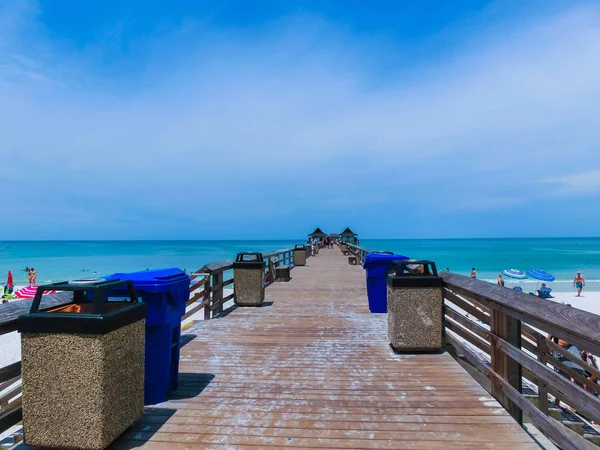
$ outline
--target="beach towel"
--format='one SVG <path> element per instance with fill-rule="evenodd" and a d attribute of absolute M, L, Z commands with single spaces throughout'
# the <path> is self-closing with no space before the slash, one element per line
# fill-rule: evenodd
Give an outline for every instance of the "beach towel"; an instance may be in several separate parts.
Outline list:
<path fill-rule="evenodd" d="M 14 294 L 14 296 L 20 299 L 25 299 L 34 298 L 37 291 L 37 286 L 28 286 L 17 290 Z M 53 290 L 51 291 L 45 291 L 44 290 L 43 295 L 54 294 L 57 292 Z"/>

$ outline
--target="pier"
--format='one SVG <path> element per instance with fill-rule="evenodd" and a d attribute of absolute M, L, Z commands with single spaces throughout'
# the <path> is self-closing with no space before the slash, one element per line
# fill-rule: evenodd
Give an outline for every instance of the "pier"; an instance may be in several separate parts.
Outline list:
<path fill-rule="evenodd" d="M 276 265 L 293 262 L 293 252 L 288 249 L 268 254 L 266 301 L 261 307 L 223 307 L 236 293 L 224 297 L 222 288 L 233 284 L 225 275 L 231 268 L 231 263 L 214 263 L 199 269 L 198 282 L 191 287 L 190 315 L 204 310 L 205 320 L 196 322 L 182 331 L 179 385 L 167 402 L 148 408 L 138 422 L 113 443 L 113 448 L 181 449 L 188 448 L 323 448 L 416 449 L 461 448 L 536 449 L 541 447 L 521 425 L 528 420 L 562 449 L 593 448 L 594 433 L 561 417 L 562 410 L 549 408 L 549 395 L 556 396 L 592 420 L 598 420 L 600 404 L 591 387 L 586 390 L 560 376 L 549 367 L 553 345 L 538 329 L 554 333 L 596 354 L 600 353 L 600 317 L 538 299 L 457 275 L 445 274 L 445 351 L 438 354 L 395 354 L 390 347 L 387 332 L 387 316 L 369 313 L 364 272 L 360 266 L 348 264 L 350 255 L 360 261 L 368 250 L 348 244 L 349 256 L 343 255 L 339 249 L 323 249 L 304 266 L 292 268 L 290 282 L 275 282 Z M 14 423 L 18 422 L 18 405 L 10 410 Z M 12 382 L 21 367 L 10 367 Z M 10 330 L 11 318 L 5 318 L 3 331 Z M 15 447 L 20 450 L 33 449 L 22 444 Z"/>

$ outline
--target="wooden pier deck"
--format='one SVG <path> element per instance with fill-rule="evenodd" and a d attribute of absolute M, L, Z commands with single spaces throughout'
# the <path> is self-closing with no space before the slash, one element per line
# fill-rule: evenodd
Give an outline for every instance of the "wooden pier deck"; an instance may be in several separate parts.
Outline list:
<path fill-rule="evenodd" d="M 189 448 L 372 448 L 391 449 L 481 448 L 530 449 L 539 448 L 498 403 L 447 354 L 402 356 L 393 354 L 388 344 L 386 316 L 369 314 L 363 273 L 359 266 L 350 266 L 338 250 L 324 250 L 310 260 L 308 266 L 293 268 L 291 282 L 275 283 L 267 289 L 266 304 L 259 308 L 237 308 L 225 317 L 198 323 L 187 329 L 181 354 L 180 385 L 171 400 L 148 410 L 138 423 L 114 444 L 114 448 L 180 449 Z"/>

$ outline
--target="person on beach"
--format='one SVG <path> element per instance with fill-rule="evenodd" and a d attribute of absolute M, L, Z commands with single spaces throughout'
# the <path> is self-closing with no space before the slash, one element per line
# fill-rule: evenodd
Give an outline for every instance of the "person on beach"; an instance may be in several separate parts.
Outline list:
<path fill-rule="evenodd" d="M 597 370 L 600 370 L 595 356 L 591 354 L 584 350 L 582 350 L 580 354 L 582 360 Z M 600 384 L 600 380 L 596 375 L 592 373 L 585 369 L 586 378 L 591 382 L 596 384 Z M 600 396 L 600 395 L 596 394 L 596 396 Z"/>
<path fill-rule="evenodd" d="M 34 268 L 31 268 L 28 275 L 29 283 L 30 286 L 35 286 L 36 284 L 37 274 Z"/>
<path fill-rule="evenodd" d="M 471 275 L 470 274 L 471 278 L 475 279 L 477 278 L 476 273 L 476 269 L 474 268 L 472 268 Z"/>
<path fill-rule="evenodd" d="M 581 376 L 586 377 L 585 370 L 576 363 L 565 356 L 553 350 L 552 356 L 556 361 L 561 363 Z M 561 339 L 548 334 L 548 339 L 557 344 L 572 355 L 573 359 L 582 360 L 581 355 L 581 351 L 574 345 L 572 345 Z M 565 372 L 555 367 L 556 372 L 563 377 L 574 382 L 580 386 L 584 387 L 581 383 L 571 378 L 571 376 Z M 555 400 L 555 406 L 559 406 L 560 401 L 557 397 Z"/>
<path fill-rule="evenodd" d="M 500 273 L 498 276 L 497 282 L 498 286 L 504 287 L 505 285 L 505 284 L 502 273 L 501 275 Z"/>
<path fill-rule="evenodd" d="M 577 297 L 581 297 L 581 292 L 583 288 L 585 285 L 585 280 L 580 271 L 577 271 L 577 273 L 574 279 L 573 286 L 577 288 Z"/>

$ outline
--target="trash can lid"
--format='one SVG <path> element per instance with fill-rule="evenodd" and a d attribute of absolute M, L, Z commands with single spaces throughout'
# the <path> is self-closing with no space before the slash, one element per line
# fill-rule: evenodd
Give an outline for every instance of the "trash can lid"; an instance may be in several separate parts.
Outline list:
<path fill-rule="evenodd" d="M 187 288 L 189 284 L 189 277 L 185 272 L 178 268 L 168 268 L 164 269 L 160 269 L 126 273 L 116 273 L 106 277 L 109 280 L 121 279 L 122 280 L 131 280 L 137 289 L 148 290 L 159 292 L 167 289 L 174 284 L 185 283 Z"/>
<path fill-rule="evenodd" d="M 408 260 L 409 257 L 402 255 L 398 255 L 383 253 L 377 253 L 373 252 L 365 255 L 363 264 L 363 268 L 365 268 L 366 264 L 377 261 L 399 261 Z"/>
<path fill-rule="evenodd" d="M 259 262 L 263 261 L 263 254 L 260 252 L 241 252 L 237 254 L 235 263 L 236 262 Z"/>
<path fill-rule="evenodd" d="M 387 284 L 391 287 L 439 287 L 443 286 L 443 279 L 439 277 L 435 263 L 433 261 L 421 260 L 408 260 L 396 262 L 392 273 L 387 276 Z"/>

